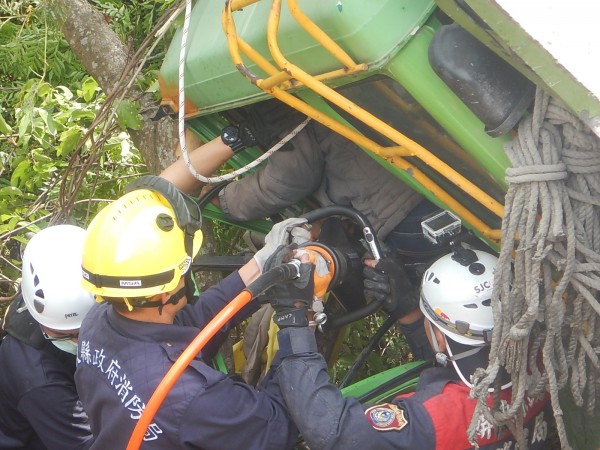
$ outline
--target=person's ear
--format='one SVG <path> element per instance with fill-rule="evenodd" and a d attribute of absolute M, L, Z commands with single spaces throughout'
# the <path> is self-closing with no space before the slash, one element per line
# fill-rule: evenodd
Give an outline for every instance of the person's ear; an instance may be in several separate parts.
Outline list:
<path fill-rule="evenodd" d="M 167 301 L 170 297 L 170 293 L 166 292 L 168 293 L 165 293 L 157 294 L 155 301 L 160 301 L 161 303 L 161 304 L 165 305 Z"/>

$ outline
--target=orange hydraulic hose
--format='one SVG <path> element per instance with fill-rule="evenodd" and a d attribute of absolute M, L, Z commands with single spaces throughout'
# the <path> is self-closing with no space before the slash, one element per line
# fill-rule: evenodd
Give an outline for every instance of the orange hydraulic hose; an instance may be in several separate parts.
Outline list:
<path fill-rule="evenodd" d="M 247 304 L 252 300 L 253 296 L 250 291 L 244 290 L 239 294 L 218 313 L 199 333 L 172 366 L 154 392 L 141 415 L 134 429 L 127 446 L 125 450 L 139 450 L 144 436 L 156 413 L 162 404 L 167 395 L 175 383 L 189 364 L 215 334 L 236 314 Z"/>

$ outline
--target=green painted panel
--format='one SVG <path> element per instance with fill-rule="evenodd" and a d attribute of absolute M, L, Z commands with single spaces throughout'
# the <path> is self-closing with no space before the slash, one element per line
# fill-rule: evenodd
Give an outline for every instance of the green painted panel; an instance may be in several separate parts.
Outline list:
<path fill-rule="evenodd" d="M 320 2 L 312 1 L 298 2 L 303 12 L 339 44 L 357 62 L 369 64 L 372 69 L 384 64 L 393 54 L 407 42 L 418 27 L 425 22 L 435 7 L 434 0 L 415 1 L 411 0 L 343 0 L 341 9 L 332 1 Z M 196 3 L 192 11 L 188 41 L 185 76 L 185 97 L 205 113 L 226 109 L 268 97 L 245 79 L 233 66 L 221 24 L 222 2 L 204 1 Z M 290 61 L 313 75 L 341 68 L 341 64 L 301 28 L 294 20 L 283 2 L 279 34 L 280 48 Z M 266 35 L 267 21 L 271 3 L 264 0 L 233 14 L 238 34 L 263 55 L 271 59 L 267 48 Z M 162 96 L 171 98 L 177 91 L 181 30 L 179 30 L 172 42 L 163 63 L 160 73 Z M 264 72 L 248 62 L 251 70 L 264 77 Z"/>
<path fill-rule="evenodd" d="M 369 377 L 351 385 L 341 390 L 343 397 L 360 397 L 368 393 L 389 381 L 404 374 L 412 372 L 412 369 L 418 370 L 422 368 L 430 367 L 430 364 L 423 361 L 418 361 L 407 363 L 387 370 Z M 418 375 L 414 375 L 409 377 L 402 383 L 393 387 L 386 391 L 381 393 L 369 401 L 369 403 L 376 403 L 396 396 L 402 393 L 413 391 L 418 381 Z"/>

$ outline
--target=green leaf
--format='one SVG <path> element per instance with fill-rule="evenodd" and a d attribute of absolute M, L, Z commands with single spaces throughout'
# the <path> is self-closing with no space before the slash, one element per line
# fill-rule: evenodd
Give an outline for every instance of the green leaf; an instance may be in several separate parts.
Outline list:
<path fill-rule="evenodd" d="M 49 155 L 47 153 L 45 149 L 41 148 L 31 149 L 31 156 L 34 161 L 41 164 L 46 163 L 53 165 L 56 165 L 57 161 L 56 163 L 53 158 Z M 51 170 L 51 168 L 44 170 L 46 171 Z"/>
<path fill-rule="evenodd" d="M 155 93 L 159 91 L 159 84 L 158 80 L 154 80 L 147 88 L 145 91 L 146 92 L 151 93 Z"/>
<path fill-rule="evenodd" d="M 51 85 L 48 83 L 44 82 L 40 82 L 38 85 L 37 89 L 37 93 L 40 97 L 44 97 L 51 93 L 53 89 Z"/>
<path fill-rule="evenodd" d="M 51 135 L 55 135 L 57 131 L 57 124 L 56 122 L 50 114 L 44 109 L 40 108 L 36 108 L 36 110 L 43 121 L 47 128 L 47 130 Z"/>
<path fill-rule="evenodd" d="M 78 109 L 70 109 L 67 111 L 60 114 L 66 114 L 70 120 L 71 118 L 71 121 L 77 121 L 77 120 L 86 118 L 93 119 L 95 118 L 95 114 L 91 111 L 90 110 Z"/>
<path fill-rule="evenodd" d="M 0 188 L 0 198 L 10 197 L 11 198 L 19 197 L 23 195 L 23 193 L 19 188 L 12 186 L 8 186 Z"/>
<path fill-rule="evenodd" d="M 143 126 L 143 121 L 138 109 L 137 105 L 133 101 L 127 100 L 123 100 L 117 108 L 117 116 L 119 125 L 124 128 L 129 128 L 135 130 L 140 130 Z"/>
<path fill-rule="evenodd" d="M 28 130 L 31 124 L 31 118 L 29 114 L 24 114 L 22 118 L 19 122 L 18 133 L 20 137 L 25 135 L 28 134 Z"/>
<path fill-rule="evenodd" d="M 0 133 L 3 134 L 10 134 L 12 133 L 12 129 L 5 120 L 1 114 L 0 115 Z"/>
<path fill-rule="evenodd" d="M 82 84 L 82 90 L 81 94 L 86 102 L 90 102 L 93 98 L 98 88 L 97 82 L 92 78 L 88 76 Z"/>
<path fill-rule="evenodd" d="M 11 179 L 11 186 L 20 186 L 25 182 L 28 177 L 24 176 L 31 170 L 31 165 L 29 160 L 25 159 L 19 163 L 13 172 Z"/>
<path fill-rule="evenodd" d="M 21 220 L 21 218 L 17 216 L 10 219 L 7 224 L 7 228 L 8 230 L 12 230 L 18 225 Z"/>
<path fill-rule="evenodd" d="M 82 134 L 80 130 L 76 128 L 72 128 L 67 130 L 60 135 L 60 143 L 57 149 L 57 156 L 61 156 L 63 155 L 67 156 L 71 154 L 76 147 L 81 138 Z"/>
<path fill-rule="evenodd" d="M 71 91 L 71 90 L 64 86 L 58 86 L 56 89 L 56 90 L 61 92 L 63 97 L 68 101 L 72 100 L 73 96 L 73 94 Z"/>

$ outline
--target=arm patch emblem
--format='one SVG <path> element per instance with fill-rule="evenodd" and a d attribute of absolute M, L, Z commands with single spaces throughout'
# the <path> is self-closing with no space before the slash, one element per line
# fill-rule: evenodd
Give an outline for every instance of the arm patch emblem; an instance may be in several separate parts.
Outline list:
<path fill-rule="evenodd" d="M 373 428 L 380 431 L 399 430 L 403 429 L 408 423 L 408 422 L 404 415 L 404 411 L 394 404 L 387 403 L 373 406 L 365 410 L 365 416 L 367 420 Z"/>

